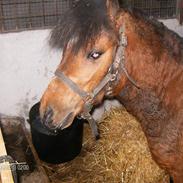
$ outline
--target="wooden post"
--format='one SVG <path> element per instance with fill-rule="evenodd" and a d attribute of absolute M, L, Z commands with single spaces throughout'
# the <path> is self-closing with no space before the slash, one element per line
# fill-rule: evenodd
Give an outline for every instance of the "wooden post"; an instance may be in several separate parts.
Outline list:
<path fill-rule="evenodd" d="M 177 13 L 177 17 L 178 19 L 180 24 L 183 24 L 183 0 L 177 0 L 177 8 L 176 8 L 177 10 L 176 15 Z"/>
<path fill-rule="evenodd" d="M 0 164 L 0 169 L 1 183 L 14 183 L 14 182 L 10 166 L 9 162 L 4 162 Z M 1 129 L 0 130 L 0 156 L 8 155 L 7 154 L 7 153 L 4 142 Z"/>
<path fill-rule="evenodd" d="M 4 31 L 3 30 L 3 11 L 2 4 L 1 3 L 3 2 L 0 2 L 0 32 Z"/>

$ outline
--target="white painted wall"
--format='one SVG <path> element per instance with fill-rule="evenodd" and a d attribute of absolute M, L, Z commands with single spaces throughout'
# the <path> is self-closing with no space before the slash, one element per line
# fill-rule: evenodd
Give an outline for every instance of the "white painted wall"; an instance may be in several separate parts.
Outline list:
<path fill-rule="evenodd" d="M 166 25 L 169 29 L 173 30 L 178 33 L 182 38 L 183 36 L 183 26 L 181 26 L 177 20 L 178 19 L 168 19 L 166 20 L 158 20 L 160 21 Z"/>
<path fill-rule="evenodd" d="M 7 115 L 16 115 L 25 116 L 28 110 L 32 104 L 39 100 L 41 95 L 45 89 L 50 79 L 54 75 L 52 73 L 58 64 L 61 56 L 61 53 L 54 52 L 50 50 L 47 44 L 47 40 L 49 35 L 49 30 L 40 30 L 38 31 L 29 31 L 17 33 L 0 34 L 0 113 Z"/>
<path fill-rule="evenodd" d="M 29 109 L 33 104 L 39 100 L 43 92 L 46 88 L 50 80 L 53 76 L 53 73 L 60 61 L 61 57 L 61 53 L 49 49 L 47 42 L 49 35 L 50 30 L 39 30 L 37 31 L 29 31 L 17 33 L 0 34 L 0 114 L 12 116 L 21 116 L 26 117 Z M 183 37 L 183 26 L 179 26 L 178 22 L 174 19 L 170 20 L 162 20 L 166 25 L 177 32 Z M 103 106 L 99 111 L 96 111 L 95 116 L 99 117 L 104 109 L 103 110 Z M 110 106 L 111 102 L 106 101 L 105 106 Z M 112 103 L 112 104 L 119 105 L 116 101 Z"/>

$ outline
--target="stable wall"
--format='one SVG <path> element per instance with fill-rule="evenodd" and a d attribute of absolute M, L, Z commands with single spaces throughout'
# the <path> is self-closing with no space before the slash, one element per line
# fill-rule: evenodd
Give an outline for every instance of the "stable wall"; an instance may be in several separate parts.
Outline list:
<path fill-rule="evenodd" d="M 17 33 L 0 34 L 0 105 L 0 113 L 7 115 L 23 116 L 27 115 L 28 110 L 32 104 L 39 100 L 49 81 L 53 75 L 53 71 L 57 66 L 61 57 L 61 53 L 57 53 L 56 51 L 50 50 L 47 44 L 47 40 L 49 35 L 50 30 L 40 30 L 38 31 L 29 31 Z"/>
<path fill-rule="evenodd" d="M 49 82 L 54 75 L 54 72 L 61 59 L 61 53 L 57 51 L 52 50 L 48 47 L 47 42 L 49 35 L 50 30 L 39 30 L 35 31 L 28 31 L 17 33 L 0 34 L 0 114 L 2 115 L 27 117 L 28 111 L 33 104 L 38 101 L 46 88 Z M 164 23 L 171 29 L 175 31 L 183 37 L 183 26 L 179 26 L 178 22 L 174 18 L 169 20 L 163 20 Z M 102 106 L 99 111 L 96 111 L 96 116 L 99 117 L 104 109 Z M 113 104 L 118 105 L 118 103 L 113 101 L 113 103 L 109 102 L 106 102 L 105 107 L 108 107 Z"/>

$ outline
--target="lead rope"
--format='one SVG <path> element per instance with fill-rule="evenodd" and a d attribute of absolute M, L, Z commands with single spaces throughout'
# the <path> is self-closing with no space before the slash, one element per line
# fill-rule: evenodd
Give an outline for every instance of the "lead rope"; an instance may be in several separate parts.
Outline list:
<path fill-rule="evenodd" d="M 92 116 L 86 106 L 86 110 L 84 105 L 84 109 L 82 114 L 82 118 L 86 119 L 88 122 L 92 131 L 92 133 L 96 140 L 97 140 L 101 137 L 100 136 L 97 123 L 96 121 Z"/>

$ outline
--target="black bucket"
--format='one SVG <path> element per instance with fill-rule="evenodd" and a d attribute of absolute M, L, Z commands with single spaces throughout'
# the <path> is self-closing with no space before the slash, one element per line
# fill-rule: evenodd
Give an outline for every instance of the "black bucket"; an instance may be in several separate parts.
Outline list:
<path fill-rule="evenodd" d="M 29 113 L 29 119 L 31 128 L 31 132 L 33 144 L 37 152 L 40 159 L 48 163 L 57 164 L 67 162 L 74 159 L 80 152 L 82 147 L 83 132 L 83 128 L 84 120 L 80 120 L 76 118 L 75 119 L 71 126 L 63 130 L 61 130 L 56 133 L 53 132 L 46 128 L 40 121 L 39 113 L 39 109 L 40 103 L 36 103 L 31 109 Z"/>

